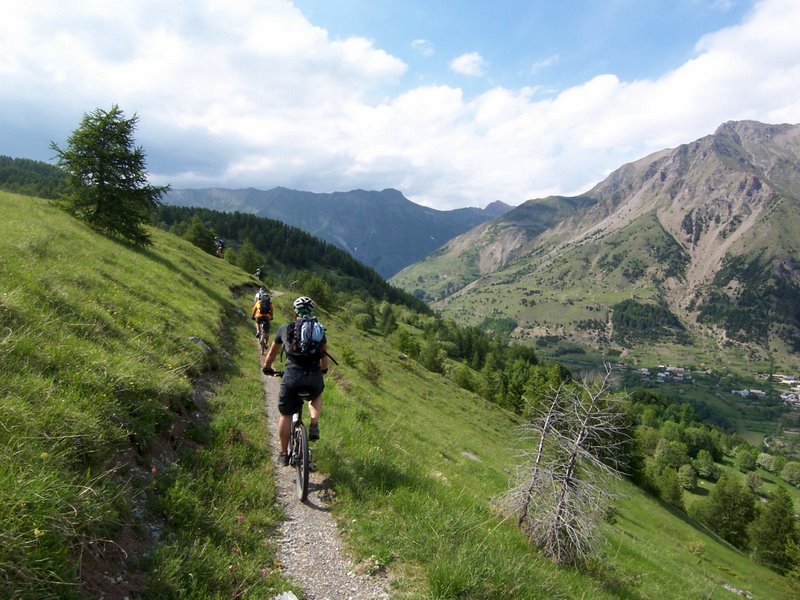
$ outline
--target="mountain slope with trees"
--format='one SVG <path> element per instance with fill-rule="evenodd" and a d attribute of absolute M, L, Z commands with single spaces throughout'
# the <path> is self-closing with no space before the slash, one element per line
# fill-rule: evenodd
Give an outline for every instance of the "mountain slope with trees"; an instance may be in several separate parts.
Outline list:
<path fill-rule="evenodd" d="M 252 274 L 260 267 L 267 283 L 292 277 L 292 272 L 313 271 L 320 281 L 337 291 L 343 290 L 406 305 L 422 312 L 430 311 L 425 303 L 400 289 L 387 283 L 376 271 L 360 262 L 338 247 L 313 236 L 298 228 L 289 226 L 279 221 L 239 212 L 223 212 L 207 209 L 161 205 L 151 218 L 155 224 L 187 239 L 210 254 L 215 254 L 214 239 L 215 234 L 225 239 L 226 247 L 225 259 Z"/>
<path fill-rule="evenodd" d="M 98 234 L 43 200 L 0 193 L 3 212 L 0 271 L 8 291 L 0 297 L 3 425 L 0 429 L 0 502 L 11 509 L 0 513 L 0 564 L 9 576 L 0 579 L 1 595 L 21 598 L 98 596 L 111 585 L 128 593 L 219 598 L 236 596 L 245 588 L 252 598 L 271 598 L 294 585 L 283 580 L 267 535 L 276 521 L 270 457 L 264 450 L 265 429 L 258 358 L 247 313 L 257 281 L 246 272 L 165 231 L 152 228 L 153 246 L 144 250 Z M 793 576 L 766 569 L 715 537 L 684 513 L 674 513 L 627 479 L 609 485 L 620 497 L 597 525 L 610 546 L 593 548 L 591 561 L 578 568 L 561 569 L 531 544 L 515 524 L 495 514 L 496 499 L 507 491 L 521 450 L 530 450 L 539 435 L 519 427 L 554 387 L 569 384 L 570 374 L 557 364 L 543 364 L 531 350 L 404 305 L 327 289 L 314 272 L 276 268 L 273 289 L 278 319 L 289 318 L 291 298 L 313 287 L 321 292 L 320 315 L 328 330 L 330 350 L 341 363 L 328 376 L 324 425 L 314 456 L 336 490 L 334 512 L 354 556 L 396 574 L 398 597 L 618 597 L 622 596 L 675 597 L 675 592 L 725 599 L 725 583 L 760 597 L 791 598 Z M 728 452 L 735 440 L 697 424 L 689 409 L 641 397 L 628 410 L 638 445 L 625 445 L 632 472 L 654 480 L 658 493 L 678 502 L 668 468 L 685 457 L 658 450 L 667 443 L 686 444 L 685 453 Z M 769 483 L 770 512 L 742 537 L 741 529 L 731 530 L 737 543 L 754 543 L 768 565 L 775 557 L 793 568 L 796 559 L 761 541 L 776 538 L 766 527 L 769 514 L 785 514 L 785 500 Z M 50 306 L 61 306 L 41 326 L 43 291 Z M 724 485 L 725 497 L 742 496 Z"/>
<path fill-rule="evenodd" d="M 499 201 L 491 203 L 484 209 L 470 208 L 442 211 L 421 206 L 406 199 L 401 192 L 391 189 L 376 191 L 353 190 L 348 192 L 318 193 L 306 192 L 279 187 L 267 191 L 252 189 L 192 189 L 172 190 L 166 197 L 166 202 L 173 205 L 201 207 L 222 211 L 237 211 L 278 220 L 301 229 L 342 248 L 360 261 L 374 268 L 384 277 L 389 277 L 404 267 L 421 259 L 453 237 L 508 211 L 511 207 Z"/>
<path fill-rule="evenodd" d="M 708 351 L 742 348 L 753 358 L 765 364 L 771 354 L 790 366 L 800 338 L 800 246 L 796 243 L 800 222 L 800 125 L 767 125 L 748 121 L 724 123 L 714 134 L 671 150 L 664 150 L 620 168 L 580 197 L 531 200 L 496 220 L 454 239 L 430 258 L 397 274 L 390 281 L 430 302 L 447 315 L 478 326 L 490 319 L 507 319 L 512 325 L 515 340 L 552 338 L 618 353 L 659 345 L 674 347 L 708 344 Z M 657 308 L 660 327 L 638 327 L 628 317 L 636 312 L 630 302 L 641 304 L 640 315 Z"/>
<path fill-rule="evenodd" d="M 16 193 L 45 198 L 54 199 L 58 197 L 64 192 L 66 180 L 66 174 L 59 168 L 44 162 L 21 158 L 14 158 L 0 155 L 0 189 Z"/>

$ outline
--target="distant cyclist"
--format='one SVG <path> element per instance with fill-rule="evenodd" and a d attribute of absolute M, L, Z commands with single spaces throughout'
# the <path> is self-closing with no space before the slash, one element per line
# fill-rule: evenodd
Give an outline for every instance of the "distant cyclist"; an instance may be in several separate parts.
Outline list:
<path fill-rule="evenodd" d="M 280 327 L 275 335 L 266 357 L 263 372 L 272 376 L 275 372 L 271 367 L 282 345 L 285 349 L 287 358 L 285 371 L 281 384 L 278 402 L 279 414 L 278 432 L 280 443 L 280 459 L 283 465 L 289 464 L 287 451 L 291 425 L 291 416 L 301 408 L 303 400 L 297 395 L 304 391 L 309 393 L 310 413 L 309 440 L 319 440 L 319 419 L 321 414 L 324 385 L 323 376 L 328 370 L 327 340 L 324 328 L 313 315 L 315 304 L 311 298 L 302 296 L 294 301 L 295 320 Z"/>
<path fill-rule="evenodd" d="M 256 338 L 259 334 L 259 328 L 262 327 L 265 336 L 264 343 L 268 341 L 269 337 L 270 325 L 273 318 L 273 309 L 271 299 L 263 287 L 256 293 L 255 301 L 251 313 L 251 318 L 256 321 L 255 330 Z"/>
<path fill-rule="evenodd" d="M 256 278 L 260 281 L 261 281 L 263 276 L 263 272 L 261 267 L 258 267 L 255 272 L 254 274 Z"/>
<path fill-rule="evenodd" d="M 261 286 L 257 291 L 254 296 L 253 302 L 257 302 L 262 296 L 268 296 L 268 293 L 265 287 Z"/>
<path fill-rule="evenodd" d="M 216 254 L 218 257 L 223 258 L 225 245 L 223 240 L 220 237 L 216 236 L 214 238 L 214 242 L 216 249 Z"/>

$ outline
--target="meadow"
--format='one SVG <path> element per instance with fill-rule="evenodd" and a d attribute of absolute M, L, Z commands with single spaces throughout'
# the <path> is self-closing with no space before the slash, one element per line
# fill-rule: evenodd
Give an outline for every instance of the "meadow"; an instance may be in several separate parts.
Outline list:
<path fill-rule="evenodd" d="M 0 382 L 0 596 L 24 598 L 95 598 L 103 583 L 89 578 L 88 569 L 112 569 L 146 598 L 271 598 L 283 589 L 304 592 L 281 576 L 270 534 L 278 521 L 256 346 L 248 317 L 253 279 L 244 272 L 163 231 L 153 230 L 155 245 L 143 251 L 97 235 L 43 201 L 0 192 L 0 282 Z M 319 314 L 328 329 L 329 350 L 340 362 L 329 374 L 320 442 L 315 454 L 320 470 L 329 473 L 335 494 L 334 516 L 356 561 L 367 557 L 392 574 L 395 598 L 730 598 L 726 584 L 760 598 L 793 598 L 788 580 L 755 563 L 687 517 L 622 479 L 615 484 L 616 508 L 602 527 L 606 540 L 592 564 L 580 569 L 559 567 L 548 561 L 496 507 L 532 441 L 521 436 L 521 419 L 460 388 L 400 353 L 382 333 L 357 329 L 345 308 L 350 299 L 340 293 L 336 309 Z M 125 560 L 110 561 L 114 540 L 136 539 L 142 552 Z M 294 293 L 277 284 L 275 314 L 285 314 Z M 420 341 L 426 335 L 406 310 L 402 326 Z"/>

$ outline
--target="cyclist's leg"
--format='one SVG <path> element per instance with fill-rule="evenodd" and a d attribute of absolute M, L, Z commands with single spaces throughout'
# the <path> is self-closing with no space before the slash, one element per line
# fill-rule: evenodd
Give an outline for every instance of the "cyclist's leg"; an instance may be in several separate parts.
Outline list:
<path fill-rule="evenodd" d="M 320 395 L 309 401 L 310 424 L 315 425 L 317 424 L 322 410 L 322 395 Z"/>
<path fill-rule="evenodd" d="M 271 321 L 268 318 L 264 318 L 261 322 L 261 327 L 263 334 L 264 343 L 267 344 L 269 340 L 269 337 Z"/>
<path fill-rule="evenodd" d="M 323 374 L 318 370 L 310 372 L 305 372 L 303 379 L 304 388 L 309 394 L 311 398 L 309 402 L 310 421 L 309 426 L 309 440 L 315 440 L 319 439 L 319 420 L 322 409 L 322 393 L 324 389 L 324 383 Z"/>
<path fill-rule="evenodd" d="M 279 417 L 278 428 L 278 432 L 280 444 L 280 449 L 282 453 L 287 452 L 291 428 L 291 423 L 292 415 L 302 407 L 302 400 L 299 399 L 294 388 L 297 383 L 297 379 L 290 371 L 286 371 L 282 377 L 278 400 Z"/>
<path fill-rule="evenodd" d="M 291 428 L 291 416 L 281 415 L 279 416 L 278 431 L 281 454 L 286 454 L 288 450 L 288 446 Z"/>

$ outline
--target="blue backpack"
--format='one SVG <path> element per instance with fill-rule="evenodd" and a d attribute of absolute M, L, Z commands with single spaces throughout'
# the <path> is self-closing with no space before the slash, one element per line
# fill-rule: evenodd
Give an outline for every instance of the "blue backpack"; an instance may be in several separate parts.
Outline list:
<path fill-rule="evenodd" d="M 300 320 L 296 320 L 288 324 L 286 332 L 285 348 L 287 354 L 292 356 L 317 357 L 321 357 L 322 353 L 321 348 L 322 342 L 325 337 L 325 330 L 323 325 L 313 317 L 305 317 Z"/>

